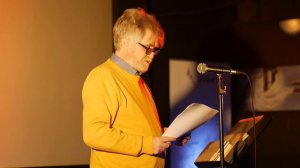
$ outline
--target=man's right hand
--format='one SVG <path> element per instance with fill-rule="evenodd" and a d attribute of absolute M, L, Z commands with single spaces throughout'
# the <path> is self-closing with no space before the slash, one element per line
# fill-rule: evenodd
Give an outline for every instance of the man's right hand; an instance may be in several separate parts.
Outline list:
<path fill-rule="evenodd" d="M 153 154 L 158 154 L 165 151 L 165 150 L 171 146 L 171 142 L 177 141 L 176 140 L 176 138 L 170 137 L 160 137 L 156 136 L 154 137 L 153 138 Z"/>

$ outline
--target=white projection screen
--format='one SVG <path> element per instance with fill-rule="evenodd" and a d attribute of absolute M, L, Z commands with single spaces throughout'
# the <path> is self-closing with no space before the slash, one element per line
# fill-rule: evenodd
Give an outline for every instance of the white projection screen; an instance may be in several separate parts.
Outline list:
<path fill-rule="evenodd" d="M 0 167 L 31 167 L 77 165 L 87 165 L 89 161 L 89 149 L 84 144 L 82 138 L 82 109 L 81 92 L 83 83 L 88 73 L 91 69 L 111 56 L 112 48 L 112 0 L 0 0 L 0 118 Z"/>

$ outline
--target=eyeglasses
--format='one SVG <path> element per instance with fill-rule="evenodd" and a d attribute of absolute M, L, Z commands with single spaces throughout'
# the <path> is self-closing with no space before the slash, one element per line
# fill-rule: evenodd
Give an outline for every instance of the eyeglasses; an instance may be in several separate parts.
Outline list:
<path fill-rule="evenodd" d="M 138 42 L 139 46 L 140 44 L 145 50 L 146 48 L 146 55 L 150 55 L 153 51 L 154 55 L 157 55 L 161 49 L 161 48 L 152 47 L 148 47 Z"/>

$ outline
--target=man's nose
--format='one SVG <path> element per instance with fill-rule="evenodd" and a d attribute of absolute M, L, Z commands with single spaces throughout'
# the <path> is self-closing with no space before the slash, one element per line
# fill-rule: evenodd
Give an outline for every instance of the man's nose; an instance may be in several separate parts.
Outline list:
<path fill-rule="evenodd" d="M 150 57 L 152 59 L 154 59 L 155 55 L 156 56 L 154 52 L 152 52 L 147 56 Z"/>

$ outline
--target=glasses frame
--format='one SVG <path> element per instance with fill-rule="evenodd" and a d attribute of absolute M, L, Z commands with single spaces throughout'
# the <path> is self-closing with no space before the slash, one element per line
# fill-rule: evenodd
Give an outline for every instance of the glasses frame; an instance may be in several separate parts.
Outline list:
<path fill-rule="evenodd" d="M 139 42 L 138 43 L 139 45 L 143 47 L 146 51 L 146 55 L 151 55 L 149 54 L 154 53 L 154 55 L 157 55 L 160 51 L 162 48 L 154 47 L 150 47 L 152 46 L 148 47 Z"/>

